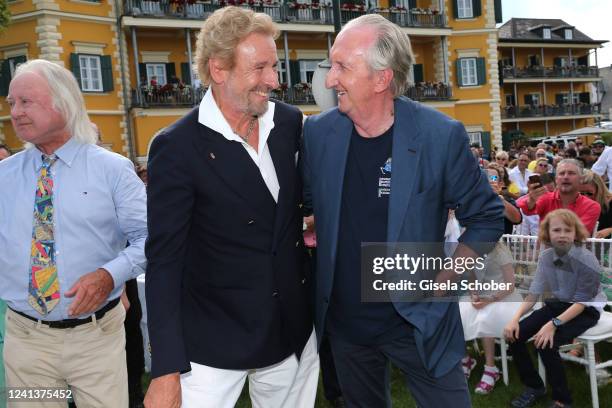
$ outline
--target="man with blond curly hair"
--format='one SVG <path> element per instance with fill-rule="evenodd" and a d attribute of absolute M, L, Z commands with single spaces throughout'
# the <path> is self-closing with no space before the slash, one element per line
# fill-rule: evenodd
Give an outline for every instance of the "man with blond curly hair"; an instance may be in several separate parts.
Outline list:
<path fill-rule="evenodd" d="M 146 292 L 152 359 L 152 381 L 145 399 L 145 407 L 205 407 L 218 408 L 235 406 L 247 377 L 253 407 L 312 407 L 315 399 L 319 364 L 309 302 L 310 280 L 303 262 L 301 186 L 297 168 L 297 157 L 303 117 L 298 109 L 269 99 L 270 92 L 278 86 L 276 39 L 279 32 L 269 16 L 241 8 L 227 7 L 217 11 L 205 21 L 196 44 L 196 63 L 199 79 L 209 87 L 200 105 L 158 135 L 152 144 L 148 167 L 148 204 L 151 233 L 145 249 L 148 260 Z"/>

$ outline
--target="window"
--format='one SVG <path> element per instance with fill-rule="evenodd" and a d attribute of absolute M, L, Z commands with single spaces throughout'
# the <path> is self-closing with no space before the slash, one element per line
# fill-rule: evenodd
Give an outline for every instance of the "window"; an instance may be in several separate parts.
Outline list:
<path fill-rule="evenodd" d="M 22 63 L 26 62 L 26 57 L 27 56 L 23 55 L 18 56 L 10 57 L 0 62 L 0 96 L 6 96 L 8 93 L 8 88 L 12 78 L 14 76 L 16 68 Z"/>
<path fill-rule="evenodd" d="M 509 95 L 505 95 L 505 106 L 513 106 L 515 105 L 514 100 L 514 95 L 512 94 L 507 94 Z"/>
<path fill-rule="evenodd" d="M 562 103 L 563 105 L 574 104 L 578 104 L 580 101 L 580 94 L 576 93 L 574 93 L 572 98 L 570 98 L 570 93 L 563 93 L 562 96 Z"/>
<path fill-rule="evenodd" d="M 476 58 L 464 58 L 460 59 L 461 73 L 462 82 L 461 83 L 462 86 L 473 86 L 478 85 L 477 74 L 476 62 Z"/>
<path fill-rule="evenodd" d="M 24 56 L 18 56 L 16 57 L 12 57 L 7 59 L 8 66 L 9 68 L 10 76 L 11 80 L 14 77 L 15 71 L 18 66 L 26 61 L 26 57 Z"/>
<path fill-rule="evenodd" d="M 549 28 L 543 28 L 543 32 L 542 33 L 543 39 L 551 39 L 551 29 Z"/>
<path fill-rule="evenodd" d="M 162 63 L 146 63 L 147 84 L 150 86 L 154 77 L 157 85 L 166 85 L 167 81 L 166 70 L 166 65 Z"/>
<path fill-rule="evenodd" d="M 571 29 L 565 29 L 564 31 L 565 39 L 568 40 L 572 40 L 573 38 L 573 30 Z"/>
<path fill-rule="evenodd" d="M 320 62 L 319 60 L 299 60 L 300 78 L 300 82 L 305 83 L 312 83 L 312 78 L 317 67 Z"/>
<path fill-rule="evenodd" d="M 81 87 L 83 91 L 96 92 L 102 92 L 103 90 L 101 66 L 99 56 L 79 55 L 79 59 L 81 83 Z"/>
<path fill-rule="evenodd" d="M 468 132 L 469 140 L 470 145 L 477 143 L 478 145 L 482 147 L 482 133 L 480 132 Z"/>
<path fill-rule="evenodd" d="M 457 0 L 457 17 L 460 18 L 473 18 L 474 16 L 473 9 L 472 0 Z"/>
<path fill-rule="evenodd" d="M 278 80 L 280 84 L 287 83 L 287 77 L 286 72 L 285 61 L 283 60 L 279 60 L 277 66 Z"/>
<path fill-rule="evenodd" d="M 528 104 L 535 106 L 540 106 L 541 97 L 540 93 L 529 93 L 531 94 L 526 94 L 526 99 L 528 102 Z M 529 102 L 530 100 L 530 104 Z"/>

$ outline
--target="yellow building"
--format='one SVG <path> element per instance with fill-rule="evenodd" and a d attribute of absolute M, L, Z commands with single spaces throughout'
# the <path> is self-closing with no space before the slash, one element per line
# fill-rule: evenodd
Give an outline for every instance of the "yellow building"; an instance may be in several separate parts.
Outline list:
<path fill-rule="evenodd" d="M 335 34 L 331 0 L 217 0 L 207 1 L 185 0 L 14 0 L 8 2 L 13 18 L 10 26 L 0 38 L 0 57 L 2 64 L 0 84 L 0 139 L 14 149 L 21 146 L 11 126 L 8 108 L 3 98 L 15 66 L 26 59 L 43 58 L 59 63 L 72 70 L 81 85 L 90 116 L 101 130 L 103 143 L 113 150 L 126 155 L 137 161 L 144 161 L 151 141 L 157 132 L 176 120 L 198 104 L 204 92 L 191 70 L 196 36 L 203 20 L 218 8 L 228 5 L 237 5 L 269 14 L 279 24 L 281 35 L 277 42 L 281 88 L 275 92 L 275 97 L 296 105 L 306 114 L 319 113 L 309 88 L 316 65 L 327 56 Z M 416 62 L 412 75 L 415 83 L 406 93 L 409 97 L 426 103 L 464 123 L 472 140 L 490 148 L 491 144 L 500 145 L 502 134 L 496 22 L 501 22 L 501 0 L 340 0 L 340 21 L 345 22 L 367 12 L 378 13 L 401 26 L 412 41 Z"/>
<path fill-rule="evenodd" d="M 544 136 L 552 136 L 592 124 L 600 115 L 596 88 L 591 85 L 601 80 L 597 66 L 597 48 L 607 41 L 595 41 L 562 20 L 552 19 L 523 19 L 513 18 L 499 28 L 500 69 L 503 83 L 502 90 L 502 127 L 508 141 L 512 135 L 523 134 L 529 137 Z"/>

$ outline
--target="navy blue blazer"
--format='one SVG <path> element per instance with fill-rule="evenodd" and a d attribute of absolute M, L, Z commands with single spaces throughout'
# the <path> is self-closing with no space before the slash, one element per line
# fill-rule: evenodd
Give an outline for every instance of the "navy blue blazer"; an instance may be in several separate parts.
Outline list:
<path fill-rule="evenodd" d="M 145 248 L 147 259 L 146 294 L 152 358 L 152 378 L 170 373 L 190 371 L 192 362 L 223 369 L 247 369 L 265 367 L 278 362 L 294 353 L 299 357 L 312 331 L 310 276 L 304 266 L 302 236 L 301 182 L 295 160 L 301 135 L 302 115 L 297 108 L 276 101 L 273 128 L 267 142 L 280 186 L 278 204 L 274 201 L 256 165 L 240 143 L 228 140 L 222 135 L 199 123 L 197 107 L 166 129 L 153 141 L 149 158 L 148 215 L 149 234 Z"/>
<path fill-rule="evenodd" d="M 448 210 L 453 208 L 459 222 L 467 228 L 459 240 L 464 243 L 496 242 L 503 233 L 503 205 L 491 188 L 486 177 L 480 169 L 469 148 L 469 140 L 462 124 L 429 107 L 402 97 L 395 100 L 395 118 L 393 134 L 391 190 L 389 203 L 387 234 L 387 242 L 443 242 Z M 341 203 L 346 162 L 353 122 L 335 108 L 319 115 L 309 117 L 304 126 L 302 156 L 305 206 L 314 211 L 317 234 L 317 266 L 315 282 L 315 325 L 319 342 L 325 325 L 325 320 L 331 294 L 335 267 Z M 463 333 L 458 305 L 450 302 L 394 302 L 395 310 L 415 327 L 415 341 L 424 365 L 430 374 L 437 377 L 445 374 L 459 362 L 465 351 Z"/>

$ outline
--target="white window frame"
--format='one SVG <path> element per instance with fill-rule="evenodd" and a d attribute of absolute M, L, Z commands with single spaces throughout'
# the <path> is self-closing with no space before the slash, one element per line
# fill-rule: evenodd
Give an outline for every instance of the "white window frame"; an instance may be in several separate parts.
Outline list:
<path fill-rule="evenodd" d="M 147 85 L 150 85 L 152 77 L 154 76 L 158 77 L 156 81 L 158 86 L 162 86 L 167 84 L 167 78 L 166 65 L 163 63 L 146 63 Z M 161 69 L 162 73 L 158 72 L 157 69 Z"/>
<path fill-rule="evenodd" d="M 482 141 L 482 132 L 478 131 L 479 132 L 467 132 L 467 133 L 469 137 L 469 142 L 470 146 L 477 142 L 480 147 L 481 147 L 483 146 Z"/>
<path fill-rule="evenodd" d="M 573 30 L 568 28 L 567 28 L 565 29 L 564 30 L 564 38 L 567 40 L 573 40 Z"/>
<path fill-rule="evenodd" d="M 14 77 L 15 71 L 18 65 L 17 66 L 16 59 L 21 56 L 16 56 L 8 58 L 8 62 L 9 66 L 11 80 Z"/>
<path fill-rule="evenodd" d="M 474 86 L 478 85 L 477 64 L 477 58 L 461 58 L 460 62 L 461 68 L 461 76 L 462 82 L 461 86 Z"/>
<path fill-rule="evenodd" d="M 563 55 L 558 57 L 560 59 L 561 67 L 569 67 L 570 65 L 570 61 L 568 56 L 567 55 Z"/>
<path fill-rule="evenodd" d="M 280 84 L 287 83 L 287 77 L 286 72 L 285 61 L 284 60 L 278 60 L 277 71 L 279 83 Z"/>
<path fill-rule="evenodd" d="M 570 93 L 562 93 L 563 97 L 563 104 L 565 105 L 570 104 L 570 98 Z M 579 93 L 573 93 L 573 101 L 571 104 L 573 104 L 574 105 L 579 103 Z"/>
<path fill-rule="evenodd" d="M 551 39 L 551 28 L 545 27 L 543 29 L 542 35 L 543 39 Z"/>
<path fill-rule="evenodd" d="M 300 78 L 300 82 L 305 83 L 310 83 L 313 81 L 308 81 L 308 72 L 312 72 L 313 76 L 317 68 L 319 63 L 322 61 L 318 60 L 299 60 Z"/>
<path fill-rule="evenodd" d="M 533 106 L 540 106 L 541 104 L 541 100 L 542 98 L 540 93 L 528 93 L 528 95 L 531 95 L 532 103 Z"/>
<path fill-rule="evenodd" d="M 79 61 L 79 65 L 81 80 L 81 89 L 85 92 L 103 92 L 103 86 L 101 64 L 101 59 L 99 55 L 78 54 Z"/>
<path fill-rule="evenodd" d="M 474 16 L 472 0 L 457 0 L 457 8 L 458 6 L 457 14 L 459 19 L 473 18 Z"/>

